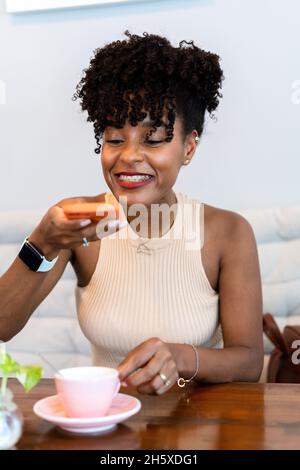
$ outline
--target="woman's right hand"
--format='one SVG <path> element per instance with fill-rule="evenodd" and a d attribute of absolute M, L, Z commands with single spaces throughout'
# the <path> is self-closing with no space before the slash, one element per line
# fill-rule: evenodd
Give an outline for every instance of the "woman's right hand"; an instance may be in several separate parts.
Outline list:
<path fill-rule="evenodd" d="M 70 203 L 70 199 L 65 199 L 50 207 L 38 225 L 29 237 L 29 239 L 43 254 L 48 260 L 52 260 L 59 254 L 60 250 L 76 248 L 82 244 L 84 237 L 89 241 L 96 241 L 117 231 L 125 226 L 126 222 L 122 221 L 123 225 L 119 225 L 116 216 L 113 211 L 109 219 L 108 230 L 102 228 L 108 224 L 108 217 L 101 221 L 94 222 L 88 219 L 69 220 L 66 216 L 63 209 L 64 203 Z M 72 202 L 86 202 L 85 198 L 72 198 Z"/>

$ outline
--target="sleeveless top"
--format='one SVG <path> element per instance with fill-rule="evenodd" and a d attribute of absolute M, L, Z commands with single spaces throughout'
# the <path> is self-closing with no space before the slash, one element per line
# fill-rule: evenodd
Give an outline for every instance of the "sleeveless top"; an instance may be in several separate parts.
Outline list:
<path fill-rule="evenodd" d="M 91 344 L 93 365 L 116 367 L 132 349 L 151 337 L 158 337 L 164 342 L 192 344 L 196 346 L 219 347 L 223 346 L 221 326 L 219 319 L 219 295 L 211 286 L 204 270 L 201 258 L 201 249 L 204 243 L 204 204 L 179 192 L 175 192 L 177 201 L 175 219 L 169 231 L 161 237 L 155 238 L 139 237 L 129 224 L 114 234 L 102 238 L 97 265 L 88 285 L 84 287 L 75 286 L 76 308 L 81 329 Z M 114 204 L 120 204 L 112 193 L 105 193 L 105 201 Z M 122 206 L 118 205 L 122 213 L 125 217 Z"/>

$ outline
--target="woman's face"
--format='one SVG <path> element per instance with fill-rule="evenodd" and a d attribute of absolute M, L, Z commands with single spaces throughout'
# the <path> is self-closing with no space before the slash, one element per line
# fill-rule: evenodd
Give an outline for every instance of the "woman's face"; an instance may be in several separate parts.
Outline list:
<path fill-rule="evenodd" d="M 106 128 L 103 137 L 101 160 L 104 178 L 111 191 L 118 200 L 122 196 L 127 198 L 127 205 L 136 204 L 143 204 L 148 207 L 153 203 L 159 204 L 165 202 L 171 205 L 176 201 L 172 188 L 174 185 L 181 167 L 187 159 L 191 160 L 196 148 L 195 138 L 197 131 L 193 132 L 185 138 L 183 136 L 181 120 L 177 117 L 174 126 L 174 135 L 171 142 L 165 142 L 166 134 L 164 126 L 160 127 L 147 138 L 147 135 L 152 126 L 148 116 L 136 126 L 131 126 L 128 121 L 122 129 L 111 127 Z M 151 177 L 141 182 L 136 175 L 134 182 L 124 175 L 118 175 L 125 172 L 135 174 L 141 173 Z"/>

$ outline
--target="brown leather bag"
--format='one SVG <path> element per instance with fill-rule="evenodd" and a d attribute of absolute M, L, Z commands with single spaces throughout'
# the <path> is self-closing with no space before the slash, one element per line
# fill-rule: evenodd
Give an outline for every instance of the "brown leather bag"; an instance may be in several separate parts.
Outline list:
<path fill-rule="evenodd" d="M 264 332 L 273 344 L 274 344 L 275 348 L 271 354 L 268 366 L 267 375 L 267 382 L 276 383 L 274 382 L 289 383 L 300 383 L 300 326 L 293 326 L 289 325 L 285 327 L 282 334 L 273 316 L 269 313 L 263 314 L 263 326 Z M 293 344 L 294 340 L 298 340 L 298 344 Z"/>

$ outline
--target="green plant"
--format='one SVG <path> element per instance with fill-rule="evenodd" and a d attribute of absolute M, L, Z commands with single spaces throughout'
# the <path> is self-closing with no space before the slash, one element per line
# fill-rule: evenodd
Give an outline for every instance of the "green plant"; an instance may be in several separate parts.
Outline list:
<path fill-rule="evenodd" d="M 0 370 L 3 376 L 1 382 L 0 395 L 5 396 L 7 385 L 8 378 L 13 375 L 17 378 L 27 392 L 33 388 L 37 384 L 41 378 L 43 373 L 43 367 L 36 365 L 32 365 L 22 366 L 12 358 L 10 354 L 7 353 L 3 343 L 0 347 Z"/>

